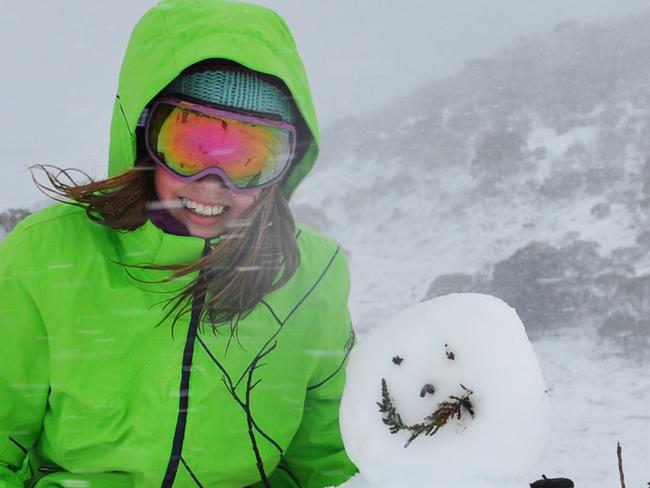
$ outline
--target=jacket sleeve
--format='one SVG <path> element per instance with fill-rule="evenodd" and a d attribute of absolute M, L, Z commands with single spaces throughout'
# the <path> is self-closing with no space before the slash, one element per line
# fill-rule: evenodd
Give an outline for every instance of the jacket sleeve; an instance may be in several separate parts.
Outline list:
<path fill-rule="evenodd" d="M 356 473 L 357 469 L 348 457 L 344 449 L 339 424 L 339 407 L 345 383 L 345 369 L 347 358 L 354 341 L 354 334 L 347 305 L 349 286 L 349 274 L 345 257 L 340 252 L 333 262 L 335 282 L 330 283 L 335 290 L 332 294 L 333 302 L 329 303 L 326 310 L 320 310 L 319 325 L 326 331 L 315 351 L 319 359 L 306 392 L 302 422 L 277 469 L 269 479 L 273 488 L 283 487 L 320 488 L 340 485 Z"/>
<path fill-rule="evenodd" d="M 8 235 L 0 245 L 0 488 L 24 486 L 17 473 L 25 460 L 27 452 L 35 443 L 39 436 L 48 396 L 48 353 L 47 338 L 36 302 L 35 291 L 28 283 L 36 283 L 32 256 L 26 244 L 25 235 L 18 228 Z"/>

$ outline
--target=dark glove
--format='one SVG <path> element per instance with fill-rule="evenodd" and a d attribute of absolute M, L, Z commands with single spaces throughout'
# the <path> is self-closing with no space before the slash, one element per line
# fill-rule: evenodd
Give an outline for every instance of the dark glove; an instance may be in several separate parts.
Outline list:
<path fill-rule="evenodd" d="M 572 480 L 564 478 L 556 478 L 552 479 L 548 478 L 544 475 L 542 475 L 542 479 L 534 482 L 530 484 L 530 488 L 573 488 L 574 484 Z"/>

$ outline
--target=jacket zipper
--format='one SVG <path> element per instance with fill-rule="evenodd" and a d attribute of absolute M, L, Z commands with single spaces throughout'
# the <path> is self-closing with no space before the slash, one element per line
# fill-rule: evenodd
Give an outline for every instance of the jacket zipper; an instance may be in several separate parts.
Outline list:
<path fill-rule="evenodd" d="M 198 296 L 194 295 L 192 302 L 192 310 L 188 333 L 184 349 L 181 374 L 179 407 L 176 426 L 174 435 L 170 457 L 162 484 L 162 488 L 170 488 L 173 486 L 181 458 L 185 433 L 189 400 L 189 387 L 194 347 L 196 340 L 199 322 L 205 299 L 205 295 Z M 205 256 L 210 250 L 210 242 L 206 239 L 202 255 Z M 199 282 L 203 281 L 205 270 L 201 270 L 198 279 Z"/>

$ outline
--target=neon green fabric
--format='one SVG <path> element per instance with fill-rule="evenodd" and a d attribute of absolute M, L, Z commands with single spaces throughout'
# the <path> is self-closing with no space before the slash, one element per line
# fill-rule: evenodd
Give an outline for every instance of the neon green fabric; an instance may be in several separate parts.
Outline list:
<path fill-rule="evenodd" d="M 59 204 L 26 219 L 0 244 L 0 392 L 0 487 L 20 486 L 16 474 L 28 450 L 37 488 L 60 486 L 160 486 L 169 461 L 179 409 L 179 383 L 190 318 L 177 322 L 172 338 L 171 319 L 155 328 L 164 313 L 161 301 L 172 296 L 182 283 L 157 283 L 169 272 L 132 269 L 127 273 L 120 263 L 188 264 L 202 255 L 204 239 L 167 234 L 149 222 L 132 232 L 117 232 L 90 221 L 81 209 Z M 249 405 L 256 444 L 273 486 L 323 487 L 342 482 L 356 470 L 343 451 L 338 424 L 338 407 L 344 381 L 344 361 L 353 341 L 347 307 L 349 280 L 345 257 L 332 242 L 303 227 L 298 236 L 302 262 L 297 274 L 283 287 L 268 295 L 239 326 L 237 336 L 231 339 L 227 326 L 216 335 L 207 329 L 200 332 L 193 347 L 188 413 L 182 455 L 174 486 L 196 486 L 192 475 L 205 487 L 243 487 L 261 480 L 248 430 L 247 409 Z M 251 372 L 250 365 L 268 350 L 267 354 Z"/>
<path fill-rule="evenodd" d="M 90 221 L 82 209 L 59 203 L 24 220 L 0 245 L 0 487 L 106 487 L 195 486 L 229 488 L 260 485 L 266 475 L 273 487 L 324 487 L 341 483 L 356 471 L 343 449 L 338 423 L 338 408 L 344 382 L 344 363 L 354 340 L 348 311 L 349 275 L 345 258 L 336 244 L 306 228 L 299 228 L 298 243 L 302 262 L 291 281 L 265 298 L 241 323 L 233 337 L 227 327 L 215 333 L 201 326 L 194 337 L 189 313 L 172 328 L 170 319 L 162 322 L 165 301 L 198 276 L 166 283 L 161 282 L 170 272 L 125 268 L 123 264 L 186 264 L 196 261 L 213 241 L 165 233 L 149 221 L 133 232 L 118 232 Z M 154 7 L 137 25 L 125 56 L 111 134 L 109 174 L 116 175 L 132 167 L 135 157 L 134 127 L 142 109 L 154 95 L 187 66 L 207 58 L 227 58 L 282 79 L 290 89 L 313 139 L 283 189 L 289 196 L 311 167 L 318 153 L 318 130 L 305 74 L 289 31 L 278 15 L 263 7 L 220 0 L 167 0 Z"/>
<path fill-rule="evenodd" d="M 283 187 L 286 196 L 290 197 L 296 187 L 311 169 L 318 154 L 319 130 L 306 75 L 293 38 L 283 19 L 272 11 L 260 6 L 220 0 L 165 0 L 148 12 L 135 27 L 126 52 L 120 75 L 118 93 L 114 107 L 109 154 L 109 176 L 117 175 L 131 168 L 136 158 L 135 128 L 143 110 L 154 97 L 186 68 L 205 59 L 218 58 L 232 60 L 256 71 L 274 76 L 282 80 L 290 91 L 303 119 L 298 129 L 311 135 L 309 145 L 301 159 L 297 161 Z"/>

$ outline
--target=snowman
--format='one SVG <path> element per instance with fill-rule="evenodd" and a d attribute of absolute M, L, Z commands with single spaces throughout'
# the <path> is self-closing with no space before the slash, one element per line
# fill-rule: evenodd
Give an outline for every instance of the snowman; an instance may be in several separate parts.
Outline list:
<path fill-rule="evenodd" d="M 528 488 L 528 473 L 540 456 L 546 442 L 549 420 L 549 400 L 539 364 L 522 324 L 514 309 L 495 297 L 478 294 L 452 294 L 427 301 L 407 309 L 365 335 L 352 351 L 347 368 L 347 379 L 340 412 L 341 429 L 347 453 L 361 473 L 342 486 L 349 488 L 417 488 L 434 487 L 457 488 Z"/>

